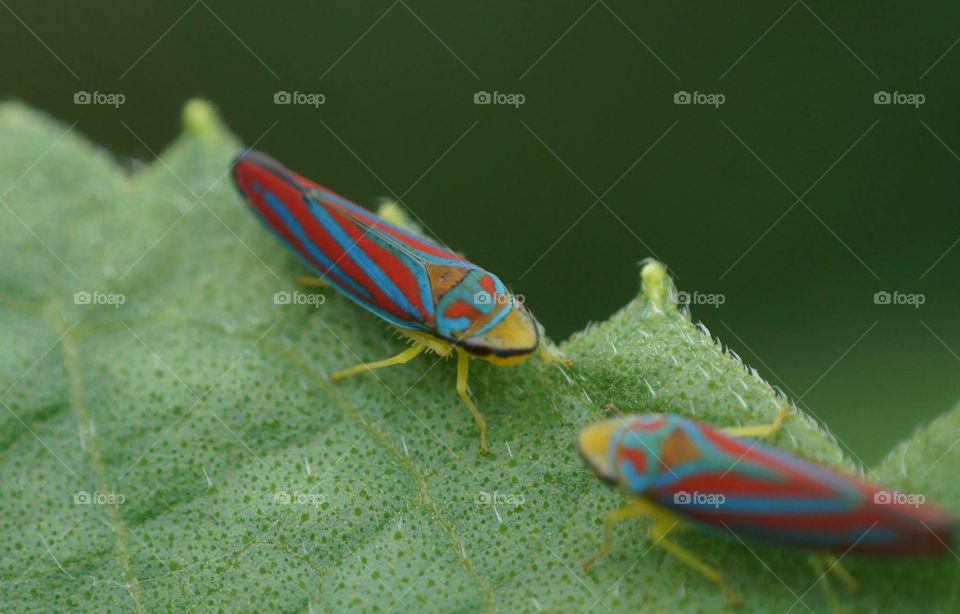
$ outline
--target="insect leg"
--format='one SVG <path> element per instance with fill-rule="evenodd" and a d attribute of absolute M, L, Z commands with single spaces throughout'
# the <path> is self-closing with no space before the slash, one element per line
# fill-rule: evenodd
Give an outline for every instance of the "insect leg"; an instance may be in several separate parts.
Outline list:
<path fill-rule="evenodd" d="M 542 338 L 537 350 L 540 357 L 544 362 L 556 362 L 566 367 L 569 367 L 573 365 L 573 361 L 562 354 L 562 353 L 551 341 Z"/>
<path fill-rule="evenodd" d="M 296 277 L 296 283 L 302 286 L 318 288 L 327 288 L 331 287 L 329 283 L 322 278 L 304 275 Z"/>
<path fill-rule="evenodd" d="M 738 605 L 742 604 L 742 598 L 728 585 L 723 577 L 717 570 L 703 562 L 698 557 L 669 538 L 668 533 L 677 525 L 675 520 L 672 525 L 670 520 L 666 518 L 657 518 L 649 529 L 649 534 L 655 545 L 662 547 L 682 562 L 693 568 L 709 580 L 719 586 L 732 605 Z"/>
<path fill-rule="evenodd" d="M 612 530 L 615 525 L 626 520 L 646 516 L 651 514 L 651 509 L 648 503 L 641 499 L 632 499 L 626 506 L 612 510 L 607 515 L 604 526 L 604 535 L 603 544 L 600 551 L 583 563 L 583 568 L 585 573 L 589 572 L 589 568 L 597 561 L 609 554 L 612 544 Z"/>
<path fill-rule="evenodd" d="M 456 389 L 458 394 L 467 406 L 474 418 L 480 432 L 480 452 L 485 454 L 489 452 L 486 435 L 486 426 L 484 418 L 468 395 L 467 384 L 469 361 L 469 355 L 464 351 L 458 348 L 457 377 Z"/>
<path fill-rule="evenodd" d="M 842 612 L 846 611 L 843 607 L 832 586 L 830 580 L 830 568 L 831 558 L 823 553 L 812 553 L 809 558 L 811 565 L 818 576 L 818 582 L 822 588 L 824 593 L 830 604 L 831 611 L 838 612 Z"/>
<path fill-rule="evenodd" d="M 827 572 L 833 572 L 850 591 L 857 591 L 859 588 L 859 583 L 845 566 L 841 562 L 836 556 L 826 553 L 822 555 L 827 567 Z"/>
<path fill-rule="evenodd" d="M 778 414 L 772 423 L 764 425 L 740 427 L 733 427 L 722 429 L 722 433 L 736 437 L 760 438 L 770 435 L 779 429 L 783 421 L 791 411 L 789 405 L 785 405 Z"/>
<path fill-rule="evenodd" d="M 363 372 L 399 364 L 405 364 L 428 348 L 424 345 L 420 344 L 416 344 L 392 357 L 382 360 L 369 363 L 363 363 L 334 373 L 330 376 L 333 381 L 337 381 L 351 375 Z"/>

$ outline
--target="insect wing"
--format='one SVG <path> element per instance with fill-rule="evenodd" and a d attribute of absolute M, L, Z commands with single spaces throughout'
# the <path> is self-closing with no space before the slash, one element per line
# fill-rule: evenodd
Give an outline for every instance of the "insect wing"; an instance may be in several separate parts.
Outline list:
<path fill-rule="evenodd" d="M 431 331 L 434 327 L 434 305 L 427 266 L 432 263 L 441 263 L 451 266 L 473 266 L 452 252 L 429 240 L 392 225 L 326 188 L 290 171 L 269 157 L 257 152 L 248 152 L 234 163 L 234 178 L 237 186 L 253 209 L 270 229 L 317 273 L 353 300 L 390 323 L 404 328 Z"/>
<path fill-rule="evenodd" d="M 884 491 L 859 478 L 748 439 L 735 438 L 703 424 L 684 420 L 663 440 L 655 466 L 644 494 L 672 512 L 720 532 L 807 548 L 879 554 L 924 554 L 944 551 L 950 542 L 954 521 L 949 515 L 931 505 L 908 505 L 882 500 Z"/>

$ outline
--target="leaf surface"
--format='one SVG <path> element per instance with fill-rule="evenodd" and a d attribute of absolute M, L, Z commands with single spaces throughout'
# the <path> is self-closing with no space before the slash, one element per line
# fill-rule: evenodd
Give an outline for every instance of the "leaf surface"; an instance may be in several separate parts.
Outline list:
<path fill-rule="evenodd" d="M 410 364 L 330 384 L 332 370 L 397 353 L 403 342 L 371 316 L 335 293 L 319 298 L 293 282 L 304 270 L 251 215 L 232 188 L 227 166 L 241 146 L 204 102 L 191 102 L 184 111 L 185 132 L 158 160 L 131 173 L 68 127 L 14 102 L 0 105 L 0 233 L 0 314 L 3 348 L 0 358 L 0 553 L 0 603 L 5 611 L 398 611 L 711 612 L 727 607 L 719 590 L 647 541 L 643 522 L 618 526 L 614 552 L 585 575 L 579 565 L 600 546 L 602 519 L 624 496 L 599 482 L 577 457 L 573 435 L 612 402 L 624 410 L 684 413 L 720 426 L 769 422 L 785 401 L 678 311 L 671 282 L 656 262 L 644 267 L 643 292 L 608 321 L 591 326 L 562 345 L 576 365 L 568 372 L 536 360 L 508 370 L 473 361 L 469 384 L 487 418 L 493 455 L 481 457 L 473 420 L 454 392 L 455 365 L 427 355 Z M 923 562 L 843 560 L 863 585 L 856 595 L 819 576 L 804 554 L 684 531 L 676 539 L 721 570 L 745 599 L 744 611 L 821 611 L 841 603 L 854 611 L 952 610 L 960 603 L 960 565 L 954 556 Z M 922 493 L 952 509 L 960 509 L 960 414 L 955 409 L 906 441 L 869 475 L 900 491 Z M 854 469 L 836 441 L 809 416 L 796 414 L 772 442 L 802 455 Z M 301 298 L 276 305 L 277 291 Z"/>

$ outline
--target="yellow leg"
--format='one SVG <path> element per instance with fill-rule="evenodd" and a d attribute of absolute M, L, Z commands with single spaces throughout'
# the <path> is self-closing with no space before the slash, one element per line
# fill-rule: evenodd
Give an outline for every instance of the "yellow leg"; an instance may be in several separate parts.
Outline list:
<path fill-rule="evenodd" d="M 650 507 L 648 503 L 640 499 L 632 499 L 626 506 L 612 510 L 607 515 L 604 526 L 604 531 L 603 544 L 599 552 L 585 561 L 583 564 L 584 573 L 588 573 L 590 568 L 594 563 L 608 555 L 611 550 L 612 544 L 612 530 L 615 525 L 627 520 L 640 517 L 645 516 L 650 514 Z"/>
<path fill-rule="evenodd" d="M 583 563 L 584 572 L 588 572 L 591 565 L 608 554 L 611 549 L 611 537 L 613 527 L 623 521 L 644 516 L 650 516 L 654 519 L 649 531 L 649 536 L 655 545 L 662 547 L 681 561 L 694 569 L 720 587 L 731 604 L 738 605 L 743 602 L 741 597 L 731 589 L 719 572 L 702 561 L 692 553 L 670 539 L 667 534 L 676 527 L 678 522 L 676 518 L 644 499 L 634 498 L 626 506 L 611 511 L 607 516 L 604 527 L 604 539 L 601 551 Z"/>
<path fill-rule="evenodd" d="M 556 362 L 566 367 L 570 367 L 573 365 L 573 361 L 563 355 L 561 351 L 551 342 L 545 338 L 542 338 L 537 350 L 540 357 L 544 362 Z"/>
<path fill-rule="evenodd" d="M 467 406 L 474 418 L 480 433 L 480 452 L 486 455 L 489 451 L 486 435 L 486 426 L 484 418 L 468 395 L 467 385 L 468 381 L 469 355 L 461 349 L 457 348 L 458 359 L 457 366 L 457 378 L 456 389 L 458 394 Z"/>
<path fill-rule="evenodd" d="M 831 554 L 822 554 L 826 563 L 828 571 L 833 572 L 848 589 L 854 592 L 859 590 L 859 583 L 837 557 Z"/>
<path fill-rule="evenodd" d="M 668 520 L 657 518 L 649 529 L 649 535 L 655 544 L 665 549 L 682 562 L 691 567 L 712 582 L 719 586 L 731 605 L 738 606 L 742 603 L 742 598 L 728 585 L 720 572 L 703 562 L 691 552 L 675 542 L 667 536 L 673 527 Z"/>
<path fill-rule="evenodd" d="M 308 287 L 329 288 L 331 284 L 322 278 L 303 275 L 304 276 L 297 276 L 296 283 L 303 286 Z"/>
<path fill-rule="evenodd" d="M 741 427 L 733 427 L 722 429 L 723 433 L 736 437 L 760 438 L 770 435 L 780 428 L 783 421 L 790 412 L 790 408 L 787 404 L 779 413 L 772 423 L 765 425 Z"/>
<path fill-rule="evenodd" d="M 337 381 L 351 375 L 394 365 L 405 364 L 427 349 L 425 345 L 415 344 L 415 345 L 392 357 L 382 360 L 374 362 L 360 364 L 334 373 L 330 376 L 333 381 Z"/>
<path fill-rule="evenodd" d="M 819 578 L 818 582 L 822 588 L 825 595 L 830 604 L 830 610 L 839 614 L 844 614 L 849 611 L 843 605 L 837 596 L 830 582 L 830 568 L 827 566 L 831 563 L 829 557 L 823 554 L 817 553 L 811 555 L 810 560 L 811 564 Z"/>

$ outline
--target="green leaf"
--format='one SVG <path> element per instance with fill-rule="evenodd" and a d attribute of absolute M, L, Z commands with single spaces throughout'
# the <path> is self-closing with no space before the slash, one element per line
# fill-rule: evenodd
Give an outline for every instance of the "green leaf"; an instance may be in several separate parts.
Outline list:
<path fill-rule="evenodd" d="M 454 393 L 454 367 L 433 357 L 332 385 L 326 376 L 335 369 L 391 355 L 403 346 L 392 331 L 343 298 L 327 292 L 322 303 L 293 280 L 305 271 L 250 214 L 231 186 L 227 165 L 241 147 L 204 102 L 191 102 L 184 111 L 185 132 L 157 161 L 130 173 L 66 126 L 12 102 L 0 105 L 0 259 L 0 311 L 4 347 L 0 360 L 0 553 L 0 606 L 6 611 L 540 611 L 715 611 L 726 606 L 721 591 L 646 540 L 643 522 L 618 526 L 614 551 L 585 575 L 579 565 L 600 546 L 602 519 L 625 498 L 596 480 L 574 452 L 574 433 L 614 403 L 624 410 L 679 412 L 721 425 L 770 422 L 784 400 L 677 310 L 671 282 L 656 262 L 643 267 L 644 292 L 605 323 L 592 326 L 562 346 L 576 364 L 569 372 L 536 360 L 505 370 L 474 361 L 470 381 L 474 397 L 487 417 L 493 454 L 482 458 L 472 418 Z M 745 611 L 819 611 L 839 603 L 855 611 L 956 609 L 960 579 L 958 561 L 844 561 L 863 584 L 857 595 L 820 576 L 800 553 L 685 531 L 676 539 L 723 572 L 745 599 Z M 877 479 L 904 492 L 921 492 L 953 509 L 959 509 L 960 409 L 909 439 L 875 470 Z M 781 447 L 837 465 L 855 468 L 828 433 L 808 416 L 797 413 L 772 440 Z M 276 292 L 301 292 L 316 304 L 274 304 Z"/>

